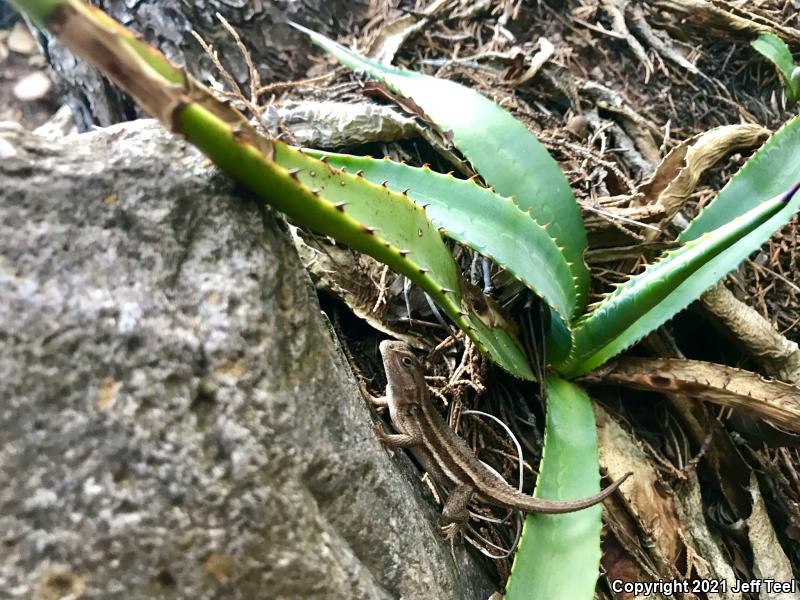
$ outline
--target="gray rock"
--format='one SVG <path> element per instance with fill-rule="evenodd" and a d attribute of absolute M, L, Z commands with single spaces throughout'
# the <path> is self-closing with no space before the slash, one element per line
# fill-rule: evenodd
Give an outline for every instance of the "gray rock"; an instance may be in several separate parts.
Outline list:
<path fill-rule="evenodd" d="M 233 196 L 232 186 L 192 149 L 151 122 L 136 122 L 82 135 L 50 140 L 29 134 L 9 123 L 0 126 L 0 598 L 171 598 L 290 599 L 313 598 L 486 598 L 492 589 L 482 565 L 457 547 L 458 568 L 438 532 L 437 511 L 404 454 L 392 459 L 374 438 L 370 413 L 328 329 L 307 278 L 279 219 L 255 202 Z"/>

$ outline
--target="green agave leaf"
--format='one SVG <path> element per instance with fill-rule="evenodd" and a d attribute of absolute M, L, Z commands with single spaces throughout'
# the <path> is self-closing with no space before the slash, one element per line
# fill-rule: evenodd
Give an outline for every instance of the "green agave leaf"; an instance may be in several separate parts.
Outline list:
<path fill-rule="evenodd" d="M 573 377 L 592 370 L 634 343 L 682 310 L 728 273 L 786 223 L 800 207 L 800 194 L 796 193 L 800 184 L 795 184 L 789 191 L 762 203 L 731 222 L 686 244 L 677 250 L 668 252 L 656 263 L 647 267 L 645 271 L 619 286 L 590 312 L 575 323 L 574 331 L 575 341 L 570 358 L 558 368 L 561 373 Z"/>
<path fill-rule="evenodd" d="M 505 600 L 551 600 L 556 599 L 591 600 L 594 596 L 601 555 L 600 543 L 602 506 L 596 505 L 581 511 L 559 515 L 531 514 L 527 516 L 506 589 Z M 570 500 L 598 493 L 600 489 L 597 440 L 594 414 L 590 399 L 581 389 L 566 381 L 552 377 L 547 380 L 547 410 L 543 451 L 534 497 L 561 500 Z"/>
<path fill-rule="evenodd" d="M 763 145 L 746 163 L 719 193 L 715 199 L 695 218 L 677 239 L 682 242 L 696 239 L 705 233 L 713 230 L 743 214 L 757 205 L 761 198 L 776 196 L 800 179 L 800 115 L 792 119 L 766 141 Z"/>
<path fill-rule="evenodd" d="M 50 12 L 33 13 L 46 24 L 58 23 L 56 34 L 69 49 L 92 62 L 174 132 L 181 134 L 228 174 L 301 225 L 331 236 L 377 259 L 421 286 L 471 339 L 496 362 L 519 378 L 533 379 L 531 368 L 509 325 L 490 302 L 461 278 L 455 261 L 441 237 L 420 208 L 403 195 L 325 164 L 282 142 L 258 135 L 240 113 L 217 100 L 208 90 L 102 12 L 76 0 L 63 0 L 49 4 Z M 45 10 L 44 3 L 34 2 L 16 4 L 23 12 L 30 7 Z"/>
<path fill-rule="evenodd" d="M 771 61 L 776 68 L 783 81 L 786 91 L 787 99 L 791 102 L 797 101 L 800 97 L 800 82 L 793 79 L 793 72 L 795 68 L 790 50 L 783 40 L 771 33 L 762 33 L 756 39 L 751 42 L 751 46 L 758 52 Z"/>
<path fill-rule="evenodd" d="M 541 225 L 547 225 L 549 232 L 561 248 L 575 278 L 578 294 L 576 303 L 580 312 L 585 304 L 589 283 L 589 272 L 582 258 L 587 246 L 587 238 L 580 211 L 566 178 L 553 158 L 524 125 L 495 103 L 477 92 L 457 83 L 386 65 L 370 60 L 315 32 L 293 24 L 348 68 L 364 72 L 383 82 L 395 92 L 413 99 L 442 130 L 452 132 L 454 145 L 462 152 L 481 176 L 500 194 L 513 197 L 519 207 L 530 214 Z"/>
<path fill-rule="evenodd" d="M 219 166 L 297 223 L 323 234 L 329 235 L 355 249 L 370 255 L 407 277 L 427 292 L 471 339 L 498 364 L 517 377 L 532 380 L 533 375 L 527 360 L 510 327 L 479 291 L 470 289 L 461 277 L 453 258 L 437 230 L 427 218 L 423 209 L 401 194 L 320 161 L 278 140 L 274 140 L 274 164 L 270 165 L 261 153 L 249 151 L 253 147 L 225 148 L 222 139 L 231 137 L 230 129 L 223 123 L 204 119 L 190 107 L 183 112 L 181 120 L 187 139 L 200 148 Z"/>
<path fill-rule="evenodd" d="M 424 207 L 427 217 L 445 235 L 488 257 L 508 271 L 535 293 L 543 298 L 560 318 L 557 323 L 569 339 L 569 318 L 576 310 L 576 296 L 575 285 L 567 263 L 548 231 L 531 219 L 511 201 L 472 181 L 462 180 L 430 170 L 427 166 L 421 168 L 413 167 L 386 159 L 378 160 L 367 157 L 306 150 L 312 156 L 323 158 L 329 165 L 359 174 L 376 183 L 384 182 L 388 188 L 405 194 L 418 205 Z M 569 341 L 565 350 L 569 351 Z"/>

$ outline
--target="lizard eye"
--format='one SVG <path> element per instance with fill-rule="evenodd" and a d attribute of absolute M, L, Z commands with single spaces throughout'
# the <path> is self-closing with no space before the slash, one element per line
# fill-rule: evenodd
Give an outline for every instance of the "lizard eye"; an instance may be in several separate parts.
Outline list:
<path fill-rule="evenodd" d="M 411 358 L 407 356 L 403 356 L 401 360 L 403 364 L 409 367 L 413 366 L 413 362 Z"/>

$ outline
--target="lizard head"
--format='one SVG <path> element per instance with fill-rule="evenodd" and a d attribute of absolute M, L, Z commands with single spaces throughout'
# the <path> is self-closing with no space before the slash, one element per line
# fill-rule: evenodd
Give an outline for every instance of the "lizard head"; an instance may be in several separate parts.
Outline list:
<path fill-rule="evenodd" d="M 416 404 L 422 393 L 427 393 L 427 387 L 424 377 L 422 366 L 407 344 L 403 342 L 386 340 L 380 343 L 380 350 L 387 377 L 387 391 L 386 395 L 389 401 L 390 412 L 401 408 L 401 404 Z"/>

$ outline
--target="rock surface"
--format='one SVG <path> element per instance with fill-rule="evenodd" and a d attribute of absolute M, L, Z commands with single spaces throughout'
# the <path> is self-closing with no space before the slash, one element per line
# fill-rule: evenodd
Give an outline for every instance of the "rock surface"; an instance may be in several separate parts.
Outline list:
<path fill-rule="evenodd" d="M 402 454 L 392 460 L 372 435 L 372 418 L 333 339 L 287 234 L 269 210 L 232 195 L 230 182 L 213 171 L 195 151 L 150 122 L 135 122 L 61 140 L 36 137 L 11 124 L 0 124 L 0 410 L 0 597 L 46 600 L 65 598 L 387 599 L 391 598 L 484 599 L 493 590 L 482 567 L 460 549 L 457 568 L 437 530 L 437 511 Z"/>
<path fill-rule="evenodd" d="M 304 78 L 311 63 L 309 55 L 322 55 L 321 50 L 313 50 L 308 38 L 287 24 L 292 20 L 331 37 L 354 31 L 367 18 L 369 1 L 365 0 L 274 0 L 264 1 L 224 0 L 183 0 L 167 2 L 160 0 L 94 0 L 102 9 L 202 81 L 207 81 L 210 75 L 219 80 L 220 76 L 191 32 L 195 31 L 215 48 L 222 63 L 248 94 L 248 68 L 232 37 L 225 30 L 216 15 L 221 14 L 238 32 L 245 44 L 259 73 L 262 85 Z M 134 118 L 136 110 L 131 100 L 84 62 L 78 60 L 50 36 L 42 38 L 48 60 L 60 77 L 62 90 L 75 114 L 78 128 L 85 131 L 93 125 L 105 126 Z"/>

